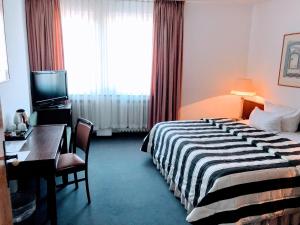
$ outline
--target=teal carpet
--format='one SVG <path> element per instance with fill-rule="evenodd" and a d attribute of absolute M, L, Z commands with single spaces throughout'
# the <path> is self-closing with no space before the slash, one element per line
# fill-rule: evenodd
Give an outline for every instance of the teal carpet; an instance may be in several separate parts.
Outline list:
<path fill-rule="evenodd" d="M 75 186 L 71 185 L 57 193 L 58 221 L 58 225 L 176 225 L 185 225 L 190 224 L 185 221 L 186 215 L 185 209 L 169 190 L 168 185 L 153 164 L 150 154 L 139 151 L 143 137 L 139 136 L 135 137 L 126 137 L 95 138 L 91 143 L 89 167 L 90 190 L 92 203 L 87 206 L 87 202 L 84 183 L 81 182 L 77 191 L 73 190 Z"/>

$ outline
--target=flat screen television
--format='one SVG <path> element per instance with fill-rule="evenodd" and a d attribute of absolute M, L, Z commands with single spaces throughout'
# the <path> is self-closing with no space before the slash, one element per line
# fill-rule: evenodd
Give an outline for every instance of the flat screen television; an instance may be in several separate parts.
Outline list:
<path fill-rule="evenodd" d="M 67 81 L 67 76 L 66 71 L 61 70 L 59 71 L 33 71 L 31 77 L 31 86 L 32 100 L 33 106 L 51 106 L 60 105 L 62 100 L 68 100 Z"/>

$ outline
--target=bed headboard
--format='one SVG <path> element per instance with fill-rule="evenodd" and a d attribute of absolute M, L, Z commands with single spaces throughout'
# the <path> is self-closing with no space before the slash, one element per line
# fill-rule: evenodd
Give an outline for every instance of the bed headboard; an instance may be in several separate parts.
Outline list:
<path fill-rule="evenodd" d="M 255 102 L 250 100 L 244 99 L 243 102 L 243 106 L 242 119 L 249 119 L 249 117 L 254 108 L 257 107 L 263 110 L 264 110 L 264 104 L 262 103 Z"/>

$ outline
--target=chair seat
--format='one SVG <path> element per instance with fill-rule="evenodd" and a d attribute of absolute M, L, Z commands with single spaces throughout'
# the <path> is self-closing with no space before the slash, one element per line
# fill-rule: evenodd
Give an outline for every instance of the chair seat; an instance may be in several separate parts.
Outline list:
<path fill-rule="evenodd" d="M 62 171 L 76 169 L 76 168 L 81 169 L 81 168 L 84 169 L 85 165 L 85 161 L 83 160 L 77 155 L 73 153 L 67 153 L 65 154 L 61 154 L 59 157 L 57 168 L 57 172 L 61 172 Z"/>

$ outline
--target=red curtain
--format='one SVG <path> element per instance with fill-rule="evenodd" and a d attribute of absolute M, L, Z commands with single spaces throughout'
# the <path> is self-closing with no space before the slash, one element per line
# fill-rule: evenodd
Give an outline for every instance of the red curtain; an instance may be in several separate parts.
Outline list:
<path fill-rule="evenodd" d="M 183 46 L 183 31 L 184 9 L 184 1 L 174 1 L 156 0 L 154 4 L 154 43 L 151 87 L 150 110 L 148 123 L 149 129 L 158 122 L 178 119 L 181 97 L 182 70 Z"/>
<path fill-rule="evenodd" d="M 28 49 L 29 53 L 30 67 L 31 71 L 44 70 L 59 70 L 64 69 L 63 45 L 62 42 L 62 33 L 60 13 L 59 0 L 26 0 L 25 4 L 26 10 L 27 36 L 28 34 Z"/>

